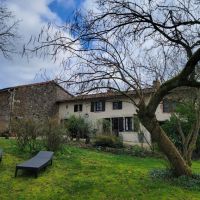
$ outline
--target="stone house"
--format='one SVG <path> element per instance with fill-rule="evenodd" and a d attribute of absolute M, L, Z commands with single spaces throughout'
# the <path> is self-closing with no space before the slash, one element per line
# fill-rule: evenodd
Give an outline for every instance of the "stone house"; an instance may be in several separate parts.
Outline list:
<path fill-rule="evenodd" d="M 110 91 L 103 93 L 85 95 L 73 96 L 54 81 L 45 82 L 6 88 L 0 90 L 0 133 L 7 131 L 11 131 L 10 125 L 13 119 L 20 118 L 27 118 L 42 121 L 50 117 L 55 117 L 60 121 L 67 120 L 72 115 L 81 116 L 92 122 L 97 131 L 101 132 L 102 130 L 100 123 L 103 119 L 109 121 L 112 133 L 118 136 L 122 136 L 124 142 L 129 144 L 138 143 L 140 142 L 138 131 L 135 124 L 136 120 L 136 108 L 127 97 L 123 96 L 119 93 Z M 163 100 L 158 107 L 156 111 L 157 118 L 161 122 L 169 119 L 172 106 L 169 100 Z M 140 125 L 140 129 L 144 134 L 147 142 L 151 141 L 150 135 L 144 127 Z M 153 93 L 152 89 L 144 89 L 146 101 L 148 101 L 150 96 Z M 135 94 L 133 91 L 129 93 L 136 99 Z"/>
<path fill-rule="evenodd" d="M 26 118 L 40 120 L 44 120 L 49 117 L 58 117 L 58 110 L 59 110 L 57 102 L 63 99 L 67 99 L 72 96 L 59 85 L 54 81 L 45 82 L 19 86 L 2 89 L 0 91 L 0 133 L 7 131 L 11 131 L 10 128 L 10 123 L 13 119 L 18 118 Z"/>
<path fill-rule="evenodd" d="M 91 121 L 94 126 L 97 130 L 101 131 L 99 127 L 101 119 L 109 120 L 112 131 L 112 133 L 118 136 L 122 136 L 124 142 L 128 144 L 135 144 L 140 142 L 140 137 L 136 128 L 136 123 L 135 125 L 136 117 L 136 108 L 127 97 L 115 92 L 109 91 L 108 92 L 96 94 L 92 94 L 73 97 L 60 101 L 58 101 L 59 107 L 59 120 L 67 120 L 70 115 L 81 116 Z M 170 118 L 170 114 L 172 106 L 171 107 L 170 101 L 163 100 L 157 108 L 156 113 L 157 119 L 162 122 Z M 145 137 L 144 143 L 147 142 L 147 143 L 151 142 L 151 138 L 149 133 L 144 127 L 140 125 L 140 129 L 143 133 Z M 146 101 L 148 101 L 150 96 L 152 93 L 152 89 L 146 89 L 145 91 Z M 131 95 L 135 95 L 133 91 Z"/>

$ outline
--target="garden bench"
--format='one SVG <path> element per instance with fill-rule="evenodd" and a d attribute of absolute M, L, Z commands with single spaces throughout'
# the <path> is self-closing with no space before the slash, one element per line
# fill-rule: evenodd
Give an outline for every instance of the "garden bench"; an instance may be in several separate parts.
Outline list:
<path fill-rule="evenodd" d="M 16 178 L 17 174 L 17 173 L 19 169 L 24 170 L 26 170 L 33 171 L 35 174 L 36 179 L 38 175 L 38 172 L 42 169 L 46 168 L 48 165 L 52 165 L 52 160 L 54 152 L 48 151 L 40 151 L 37 155 L 30 159 L 20 164 L 17 164 L 16 166 L 15 175 Z"/>

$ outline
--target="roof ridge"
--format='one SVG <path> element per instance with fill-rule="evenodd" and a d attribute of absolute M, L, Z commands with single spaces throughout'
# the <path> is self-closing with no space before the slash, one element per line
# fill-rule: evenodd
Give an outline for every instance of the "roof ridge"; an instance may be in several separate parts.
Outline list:
<path fill-rule="evenodd" d="M 2 92 L 14 89 L 25 87 L 37 86 L 44 85 L 52 83 L 59 87 L 60 88 L 71 96 L 74 96 L 71 94 L 60 85 L 54 80 L 48 80 L 50 81 L 46 81 L 34 83 L 20 85 L 4 88 L 0 89 L 0 92 Z"/>

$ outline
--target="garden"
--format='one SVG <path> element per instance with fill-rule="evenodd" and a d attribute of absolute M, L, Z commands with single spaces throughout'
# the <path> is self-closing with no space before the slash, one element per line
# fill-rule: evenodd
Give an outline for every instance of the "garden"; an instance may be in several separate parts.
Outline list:
<path fill-rule="evenodd" d="M 42 123 L 26 119 L 15 120 L 12 124 L 12 129 L 15 137 L 0 137 L 0 146 L 3 150 L 3 156 L 0 165 L 0 200 L 13 199 L 64 199 L 136 199 L 200 199 L 200 161 L 197 159 L 192 161 L 192 169 L 193 175 L 189 177 L 185 176 L 175 177 L 172 172 L 172 168 L 166 158 L 153 143 L 148 149 L 141 146 L 125 146 L 120 138 L 111 134 L 108 121 L 101 121 L 101 125 L 103 134 L 97 134 L 90 122 L 80 117 L 71 116 L 68 120 L 60 124 L 54 119 L 50 119 Z M 30 171 L 20 171 L 15 178 L 15 169 L 16 165 L 32 157 L 41 150 L 54 151 L 53 164 L 40 172 L 36 179 Z M 172 133 L 172 128 L 174 121 L 173 117 L 162 127 Z M 181 150 L 183 144 L 175 142 L 181 140 L 174 137 L 171 133 L 170 137 L 174 140 L 177 147 Z"/>
<path fill-rule="evenodd" d="M 24 153 L 22 154 L 17 147 L 16 140 L 10 139 L 0 139 L 0 145 L 4 150 L 3 160 L 0 165 L 0 200 L 9 199 L 94 199 L 159 199 L 199 199 L 200 195 L 200 186 L 197 184 L 185 185 L 181 185 L 178 180 L 164 180 L 150 175 L 150 171 L 157 169 L 165 169 L 166 165 L 166 161 L 162 159 L 150 157 L 143 158 L 124 155 L 119 155 L 88 149 L 79 148 L 72 145 L 65 145 L 62 150 L 56 153 L 53 160 L 53 165 L 40 173 L 37 179 L 33 176 L 25 173 L 20 175 L 16 178 L 14 178 L 15 165 L 20 162 L 25 160 L 30 157 L 30 154 Z M 200 174 L 200 162 L 196 160 L 193 164 L 193 171 Z"/>

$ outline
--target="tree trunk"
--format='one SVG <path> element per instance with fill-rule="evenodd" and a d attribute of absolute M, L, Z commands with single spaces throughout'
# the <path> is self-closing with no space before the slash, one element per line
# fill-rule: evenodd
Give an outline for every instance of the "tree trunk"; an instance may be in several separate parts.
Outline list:
<path fill-rule="evenodd" d="M 152 137 L 152 138 L 158 145 L 160 149 L 167 157 L 176 176 L 186 175 L 190 176 L 192 173 L 191 169 L 181 155 L 175 146 L 170 140 L 160 126 L 157 120 L 155 115 L 149 115 L 148 113 L 144 114 L 144 112 L 140 112 L 139 110 L 138 115 L 139 117 L 141 122 L 144 126 L 150 133 Z"/>

